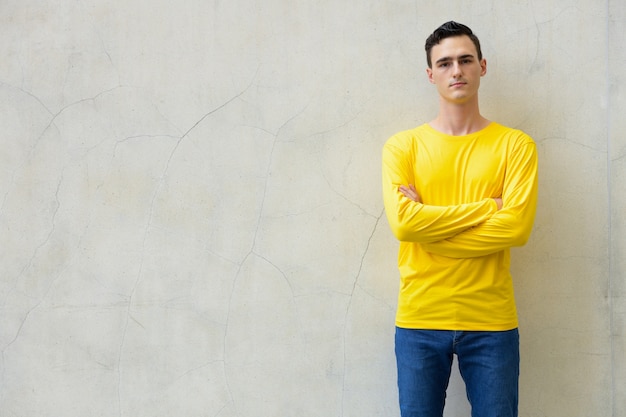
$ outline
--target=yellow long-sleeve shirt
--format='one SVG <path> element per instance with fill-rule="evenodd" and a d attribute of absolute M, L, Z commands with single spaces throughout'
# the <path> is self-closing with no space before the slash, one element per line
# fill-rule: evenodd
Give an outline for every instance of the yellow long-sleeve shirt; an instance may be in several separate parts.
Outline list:
<path fill-rule="evenodd" d="M 400 242 L 398 261 L 401 282 L 396 320 L 397 327 L 421 329 L 496 331 L 516 328 L 518 324 L 510 267 L 510 247 L 524 245 L 529 238 L 534 220 L 537 197 L 538 163 L 535 144 L 529 136 L 518 130 L 492 123 L 485 128 L 467 136 L 452 136 L 436 131 L 427 124 L 396 134 L 387 141 L 383 149 L 383 195 L 387 218 L 392 231 Z M 419 204 L 407 198 L 398 190 L 399 186 L 414 184 L 422 200 Z M 496 197 L 502 197 L 503 209 L 497 210 Z"/>

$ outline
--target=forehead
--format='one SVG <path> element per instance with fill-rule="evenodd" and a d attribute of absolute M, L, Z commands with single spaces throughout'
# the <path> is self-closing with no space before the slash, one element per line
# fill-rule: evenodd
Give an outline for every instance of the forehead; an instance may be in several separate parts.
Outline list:
<path fill-rule="evenodd" d="M 449 37 L 442 40 L 431 49 L 431 58 L 434 63 L 439 59 L 446 57 L 450 58 L 467 55 L 477 56 L 477 51 L 475 45 L 467 35 Z"/>

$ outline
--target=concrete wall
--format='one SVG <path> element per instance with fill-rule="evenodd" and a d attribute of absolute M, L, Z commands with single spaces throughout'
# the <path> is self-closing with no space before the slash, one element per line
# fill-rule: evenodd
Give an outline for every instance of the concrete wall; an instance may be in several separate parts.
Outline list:
<path fill-rule="evenodd" d="M 393 349 L 393 322 L 398 281 L 395 263 L 397 245 L 386 225 L 380 193 L 380 150 L 391 134 L 432 119 L 436 111 L 436 93 L 425 77 L 424 39 L 437 26 L 451 18 L 470 25 L 481 38 L 488 66 L 481 93 L 482 112 L 489 118 L 527 131 L 538 143 L 541 167 L 540 198 L 536 226 L 528 246 L 514 250 L 513 264 L 522 333 L 521 417 L 626 417 L 626 116 L 626 6 L 622 0 L 422 1 L 152 0 L 114 1 L 4 0 L 0 10 L 0 417 L 170 416 L 249 417 L 304 416 L 398 416 Z M 446 416 L 469 416 L 462 383 L 454 372 Z"/>

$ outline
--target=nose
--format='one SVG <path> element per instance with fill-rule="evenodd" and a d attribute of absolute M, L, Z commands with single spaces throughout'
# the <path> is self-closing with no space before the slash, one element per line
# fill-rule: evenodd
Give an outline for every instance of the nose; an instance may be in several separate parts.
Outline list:
<path fill-rule="evenodd" d="M 452 65 L 453 65 L 453 75 L 454 77 L 458 77 L 462 75 L 461 66 L 459 62 L 458 61 L 454 61 Z"/>

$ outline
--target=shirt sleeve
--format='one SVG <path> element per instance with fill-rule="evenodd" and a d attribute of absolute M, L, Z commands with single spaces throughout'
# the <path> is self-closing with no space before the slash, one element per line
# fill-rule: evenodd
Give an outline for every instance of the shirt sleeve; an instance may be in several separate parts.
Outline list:
<path fill-rule="evenodd" d="M 435 242 L 428 242 L 422 246 L 425 251 L 436 254 L 454 258 L 466 258 L 484 256 L 492 254 L 510 247 L 524 245 L 530 237 L 536 211 L 538 182 L 538 160 L 535 143 L 531 140 L 521 145 L 511 156 L 507 164 L 507 171 L 502 193 L 503 207 L 488 219 L 476 226 L 465 230 L 454 236 Z"/>
<path fill-rule="evenodd" d="M 383 197 L 387 218 L 391 229 L 398 240 L 403 241 L 421 243 L 435 242 L 454 237 L 471 228 L 480 225 L 494 215 L 498 209 L 494 200 L 490 198 L 478 202 L 449 206 L 436 206 L 417 203 L 406 197 L 398 190 L 401 185 L 415 184 L 410 154 L 407 150 L 388 142 L 383 149 L 382 179 Z"/>

